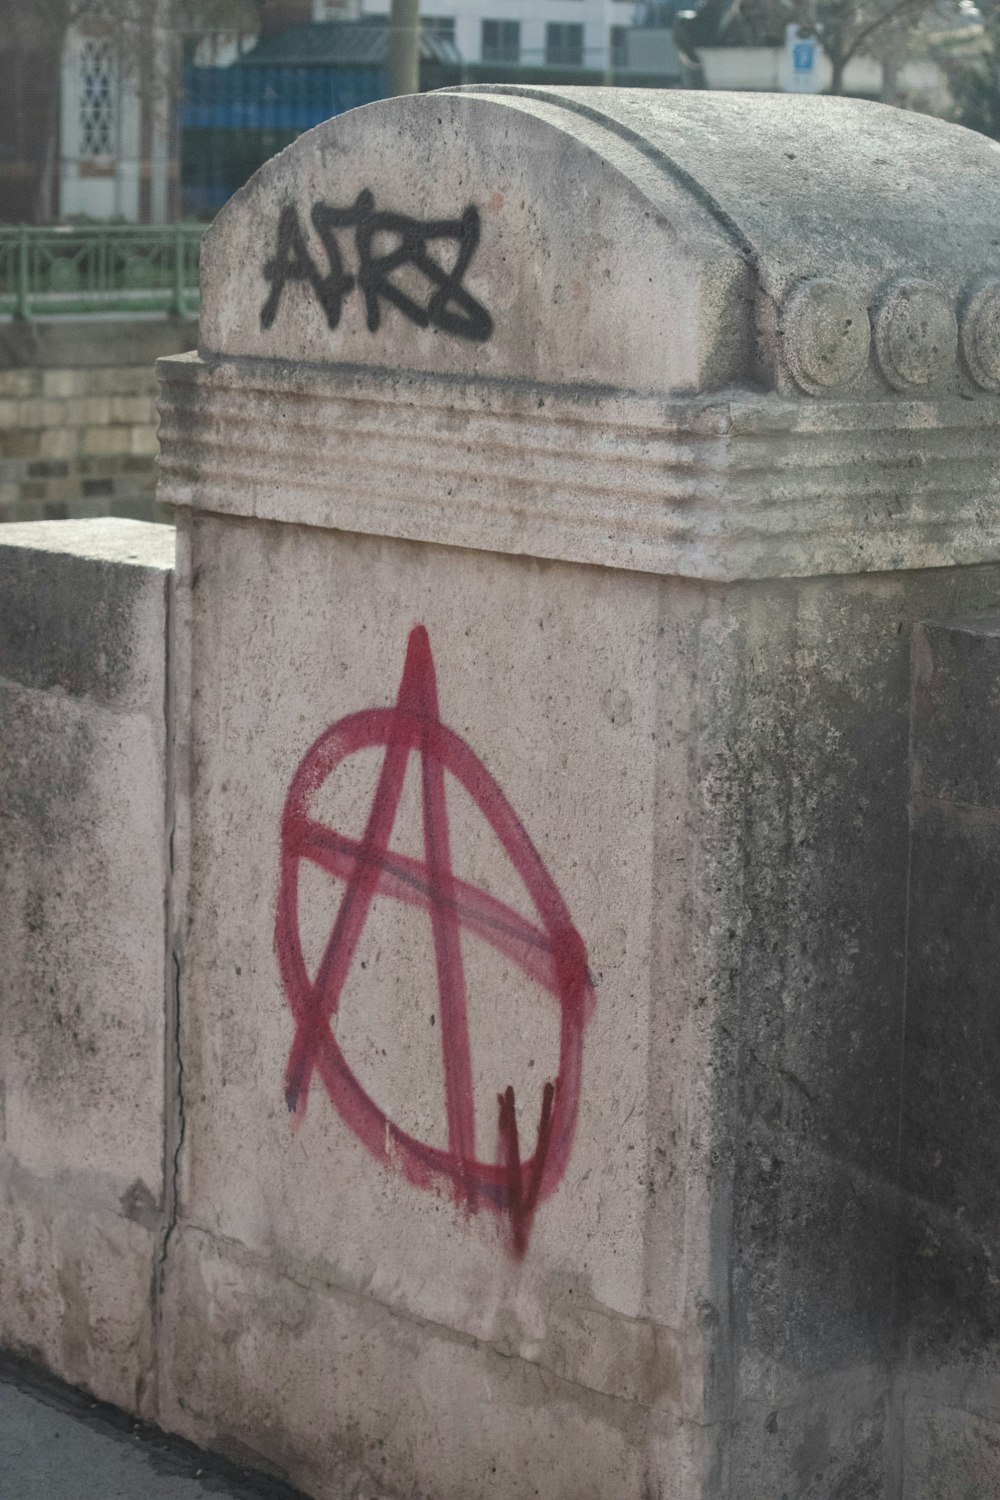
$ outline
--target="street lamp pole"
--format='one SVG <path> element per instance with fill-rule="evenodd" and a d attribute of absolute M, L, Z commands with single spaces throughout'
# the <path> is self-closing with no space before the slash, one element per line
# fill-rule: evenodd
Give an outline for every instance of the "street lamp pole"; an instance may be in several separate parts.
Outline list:
<path fill-rule="evenodd" d="M 414 94 L 419 91 L 419 0 L 392 0 L 390 19 L 389 46 L 389 75 L 390 91 L 392 95 Z"/>

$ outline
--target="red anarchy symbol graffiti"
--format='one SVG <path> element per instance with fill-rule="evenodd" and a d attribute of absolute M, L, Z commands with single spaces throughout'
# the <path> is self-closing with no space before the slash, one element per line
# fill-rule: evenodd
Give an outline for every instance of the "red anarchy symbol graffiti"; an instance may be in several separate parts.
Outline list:
<path fill-rule="evenodd" d="M 309 748 L 290 785 L 282 819 L 282 856 L 275 939 L 282 979 L 296 1027 L 285 1076 L 288 1109 L 304 1113 L 312 1074 L 316 1070 L 341 1117 L 382 1164 L 399 1168 L 420 1187 L 446 1183 L 469 1212 L 485 1207 L 508 1221 L 513 1254 L 524 1254 L 537 1206 L 557 1188 L 570 1156 L 579 1103 L 584 1029 L 595 1004 L 585 948 L 565 904 L 531 840 L 493 778 L 467 744 L 440 721 L 434 663 L 426 629 L 412 630 L 395 708 L 360 711 L 336 722 Z M 374 896 L 393 898 L 427 911 L 431 921 L 439 992 L 448 1150 L 431 1147 L 396 1126 L 365 1091 L 349 1067 L 330 1027 Z M 462 928 L 491 945 L 559 1004 L 560 1052 L 557 1077 L 544 1085 L 534 1153 L 522 1161 L 513 1086 L 498 1096 L 498 1162 L 481 1161 L 476 1154 L 467 996 L 460 935 Z M 539 926 L 452 872 L 444 772 L 455 777 L 483 814 L 525 886 L 539 919 Z M 309 799 L 347 757 L 371 747 L 385 747 L 385 756 L 362 838 L 352 840 L 310 817 Z M 298 875 L 304 859 L 346 883 L 337 915 L 314 979 L 310 980 L 303 957 L 298 914 Z M 410 755 L 421 757 L 424 861 L 388 850 Z"/>

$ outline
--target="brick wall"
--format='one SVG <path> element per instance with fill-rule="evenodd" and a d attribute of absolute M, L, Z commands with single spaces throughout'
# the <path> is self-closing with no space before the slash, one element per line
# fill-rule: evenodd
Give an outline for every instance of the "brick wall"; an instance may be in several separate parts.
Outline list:
<path fill-rule="evenodd" d="M 151 519 L 169 519 L 154 500 L 157 454 L 154 362 L 157 357 L 195 346 L 197 325 L 163 320 L 80 320 L 68 322 L 5 326 L 0 332 L 0 521 L 27 521 L 109 515 Z"/>

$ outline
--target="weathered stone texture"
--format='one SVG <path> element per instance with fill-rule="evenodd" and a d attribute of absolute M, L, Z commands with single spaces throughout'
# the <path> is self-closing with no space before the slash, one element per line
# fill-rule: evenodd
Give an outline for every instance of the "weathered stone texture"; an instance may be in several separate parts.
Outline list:
<path fill-rule="evenodd" d="M 907 1500 L 983 1500 L 996 1494 L 1000 1488 L 1000 1413 L 980 1414 L 912 1396 L 906 1402 L 906 1439 L 903 1463 L 903 1493 Z"/>
<path fill-rule="evenodd" d="M 897 1185 L 907 922 L 910 638 L 922 615 L 941 607 L 984 608 L 995 598 L 1000 576 L 995 568 L 798 582 L 732 589 L 724 596 L 728 666 L 700 668 L 703 679 L 720 683 L 711 700 L 712 790 L 729 825 L 731 844 L 718 906 L 730 915 L 720 942 L 718 1148 L 725 1185 L 718 1222 L 723 1325 L 729 1329 L 730 1392 L 737 1429 L 732 1464 L 743 1494 L 767 1496 L 767 1484 L 796 1486 L 778 1455 L 806 1444 L 808 1432 L 827 1431 L 813 1453 L 815 1495 L 845 1497 L 881 1495 L 890 1403 L 889 1375 L 896 1355 Z M 768 1450 L 778 1467 L 766 1482 Z"/>
<path fill-rule="evenodd" d="M 802 1489 L 831 1500 L 881 1500 L 894 1343 L 893 1296 L 908 847 L 910 632 L 939 600 L 975 609 L 996 596 L 997 569 L 717 587 L 207 518 L 193 521 L 193 840 L 183 1039 L 188 1096 L 180 1220 L 253 1264 L 260 1297 L 289 1278 L 323 1295 L 362 1297 L 366 1317 L 415 1319 L 537 1366 L 540 1376 L 663 1413 L 662 1431 L 637 1427 L 661 1488 L 691 1460 L 682 1494 L 714 1495 L 713 1461 L 753 1500 Z M 510 1268 L 495 1231 L 374 1168 L 317 1085 L 301 1128 L 289 1132 L 279 1091 L 292 1034 L 271 949 L 281 803 L 292 770 L 323 725 L 361 706 L 393 701 L 407 622 L 423 619 L 435 645 L 443 716 L 486 756 L 560 879 L 591 954 L 599 1004 L 585 1050 L 587 1085 L 568 1184 L 539 1214 L 525 1266 Z M 388 907 L 376 914 L 337 1031 L 370 1090 L 413 1130 L 442 1131 L 434 1009 L 433 954 L 425 917 L 402 920 Z M 167 1275 L 177 1310 L 166 1372 L 173 1421 L 198 1439 L 252 1447 L 262 1422 L 233 1424 L 234 1398 L 211 1376 L 195 1423 L 180 1405 L 207 1318 L 182 1310 L 188 1284 L 178 1270 Z M 497 870 L 484 829 L 462 809 L 452 828 L 462 875 L 489 884 Z M 376 763 L 341 787 L 327 815 L 359 833 Z M 380 1439 L 391 1473 L 410 1474 L 415 1442 L 402 1393 L 392 1406 L 400 1421 Z M 335 909 L 317 885 L 304 908 L 315 963 Z M 512 984 L 469 958 L 470 1011 Z M 539 1447 L 535 1457 L 554 1497 L 572 1493 L 578 1477 Z M 710 1195 L 711 1247 L 694 1278 L 684 1259 L 701 1232 L 700 1192 Z M 476 1431 L 477 1387 L 461 1381 L 447 1398 Z M 602 1445 L 604 1489 L 631 1484 L 613 1445 Z M 335 1373 L 306 1351 L 296 1384 L 325 1387 Z M 420 852 L 418 800 L 402 819 L 399 848 Z M 525 1009 L 513 1029 L 538 1055 L 537 1018 Z M 485 1056 L 515 1066 L 502 1034 L 484 1033 Z M 299 1482 L 311 1483 L 309 1462 L 283 1455 Z M 641 970 L 649 953 L 651 1008 L 643 1012 Z M 495 1097 L 499 1083 L 476 1073 L 477 1096 Z M 489 1467 L 480 1448 L 464 1482 Z M 505 694 L 482 696 L 482 681 L 505 683 Z M 505 600 L 501 624 L 483 600 Z M 698 995 L 710 1013 L 700 1039 Z M 337 622 L 364 618 L 360 635 Z"/>
<path fill-rule="evenodd" d="M 272 1327 L 272 1358 L 289 1402 L 332 1402 L 350 1431 L 366 1407 L 386 1411 L 378 1441 L 395 1482 L 438 1486 L 441 1494 L 636 1494 L 646 1460 L 637 1433 L 672 1430 L 672 1467 L 692 1439 L 686 1417 L 704 1406 L 686 1346 L 682 1220 L 658 1248 L 670 1271 L 662 1325 L 650 1319 L 646 1226 L 652 1206 L 647 1109 L 670 1116 L 680 1142 L 687 1128 L 687 1078 L 674 1079 L 673 1104 L 649 1102 L 659 584 L 644 577 L 199 517 L 192 531 L 192 779 L 191 912 L 182 958 L 181 1044 L 186 1072 L 180 1222 L 256 1268 L 243 1297 L 270 1299 L 276 1276 L 312 1286 L 334 1328 L 349 1308 L 355 1338 L 377 1341 L 346 1407 L 336 1360 Z M 500 783 L 547 864 L 587 942 L 597 990 L 609 996 L 588 1024 L 586 1085 L 570 1165 L 561 1193 L 539 1210 L 524 1264 L 510 1260 L 506 1222 L 486 1212 L 472 1217 L 439 1193 L 421 1193 L 374 1162 L 314 1081 L 307 1114 L 296 1131 L 281 1097 L 294 1029 L 273 956 L 282 813 L 291 778 L 308 747 L 332 720 L 394 700 L 411 624 L 428 628 L 444 721 L 465 739 Z M 391 1118 L 424 1140 L 446 1146 L 435 955 L 425 914 L 388 901 L 371 912 L 339 1018 L 338 1036 L 350 1066 Z M 491 1160 L 497 1131 L 496 1096 L 512 1084 L 529 1151 L 544 1082 L 559 1071 L 559 1034 L 551 1000 L 483 944 L 465 941 L 477 1138 L 479 1156 Z M 185 1424 L 189 1367 L 200 1367 L 204 1316 L 172 1251 L 167 1270 L 174 1352 L 160 1379 L 181 1430 L 261 1444 L 255 1404 L 238 1415 L 213 1375 L 201 1384 L 198 1428 Z M 528 914 L 532 911 L 482 815 L 453 783 L 448 807 L 456 873 Z M 357 836 L 371 795 L 377 759 L 346 767 L 324 804 L 337 826 Z M 329 935 L 337 890 L 322 876 L 303 883 L 300 911 L 311 964 Z M 376 1373 L 396 1342 L 427 1338 L 429 1367 L 458 1361 L 435 1377 L 407 1376 L 407 1385 L 380 1388 Z M 563 1418 L 534 1414 L 518 1439 L 502 1409 L 537 1385 L 558 1391 Z M 420 857 L 422 847 L 418 780 L 405 792 L 392 847 Z M 571 1464 L 562 1455 L 567 1423 L 589 1438 Z M 484 1392 L 499 1384 L 495 1425 L 483 1421 Z M 586 1415 L 609 1410 L 613 1441 Z M 437 1427 L 452 1434 L 428 1468 Z M 590 844 L 580 847 L 580 807 L 587 806 Z M 290 1469 L 300 1483 L 313 1482 L 311 1462 Z M 411 1378 L 425 1391 L 416 1406 L 406 1393 Z M 679 1028 L 667 1001 L 660 1025 Z"/>
<path fill-rule="evenodd" d="M 19 1351 L 79 1387 L 132 1413 L 153 1415 L 153 1393 L 150 1382 L 154 1349 L 152 1287 L 158 1242 L 157 1213 L 151 1212 L 140 1221 L 131 1217 L 129 1202 L 116 1204 L 101 1176 L 70 1164 L 53 1173 L 23 1169 L 15 1162 L 13 1147 L 0 1149 L 0 1337 L 5 1348 Z"/>
<path fill-rule="evenodd" d="M 648 1430 L 669 1430 L 670 1421 L 628 1401 L 606 1397 L 540 1369 L 536 1362 L 433 1323 L 391 1315 L 377 1299 L 324 1281 L 285 1277 L 273 1260 L 259 1260 L 239 1245 L 184 1229 L 170 1252 L 173 1264 L 165 1313 L 171 1375 L 163 1416 L 169 1425 L 259 1462 L 263 1456 L 321 1500 L 342 1500 L 359 1483 L 361 1495 L 429 1494 L 451 1500 L 500 1494 L 559 1496 L 603 1500 L 612 1473 L 623 1493 L 642 1494 Z"/>
<path fill-rule="evenodd" d="M 0 1341 L 40 1358 L 60 1375 L 132 1410 L 145 1407 L 152 1356 L 151 1288 L 163 1205 L 166 730 L 166 616 L 173 542 L 171 531 L 132 521 L 99 521 L 6 527 L 0 536 L 0 728 L 3 797 L 0 803 L 0 901 L 5 915 L 0 997 L 5 1039 L 0 1070 L 3 1104 L 0 1182 L 5 1204 L 0 1216 Z"/>
<path fill-rule="evenodd" d="M 996 1144 L 1000 1042 L 997 1031 L 997 980 L 1000 964 L 1000 618 L 994 612 L 975 617 L 967 597 L 949 601 L 951 620 L 939 609 L 917 633 L 914 644 L 912 858 L 902 1154 L 903 1234 L 899 1266 L 901 1344 L 906 1357 L 900 1375 L 900 1450 L 907 1494 L 926 1500 L 993 1494 L 996 1489 L 1000 1448 L 1000 1192 L 997 1187 Z M 995 608 L 996 591 L 981 603 Z"/>

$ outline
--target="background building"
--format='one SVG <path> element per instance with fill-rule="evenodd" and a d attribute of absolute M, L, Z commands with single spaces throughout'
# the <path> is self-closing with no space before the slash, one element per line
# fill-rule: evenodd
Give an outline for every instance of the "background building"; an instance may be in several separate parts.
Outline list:
<path fill-rule="evenodd" d="M 669 55 L 647 42 L 646 55 L 629 56 L 628 33 L 643 19 L 648 8 L 638 0 L 421 0 L 422 25 L 454 43 L 466 67 L 478 73 L 481 68 L 569 69 L 612 74 L 626 70 L 680 74 Z M 312 19 L 320 21 L 344 17 L 346 8 L 340 0 L 312 0 Z M 353 0 L 353 14 L 360 16 L 388 15 L 392 0 Z"/>
<path fill-rule="evenodd" d="M 111 35 L 86 35 L 74 28 L 68 33 L 62 58 L 58 139 L 58 216 L 64 220 L 77 217 L 147 223 L 165 223 L 174 213 L 176 167 L 173 152 L 175 92 L 169 85 L 169 38 L 153 26 L 147 36 L 149 55 L 144 68 L 126 66 Z"/>
<path fill-rule="evenodd" d="M 390 92 L 388 70 L 390 0 L 282 0 L 262 8 L 260 36 L 247 52 L 206 37 L 184 74 L 181 109 L 181 208 L 186 216 L 210 218 L 255 169 L 307 129 L 340 112 L 383 98 Z M 681 68 L 665 9 L 627 0 L 425 0 L 422 6 L 419 73 L 421 91 L 475 82 L 584 84 L 617 83 L 665 87 L 680 83 Z"/>

